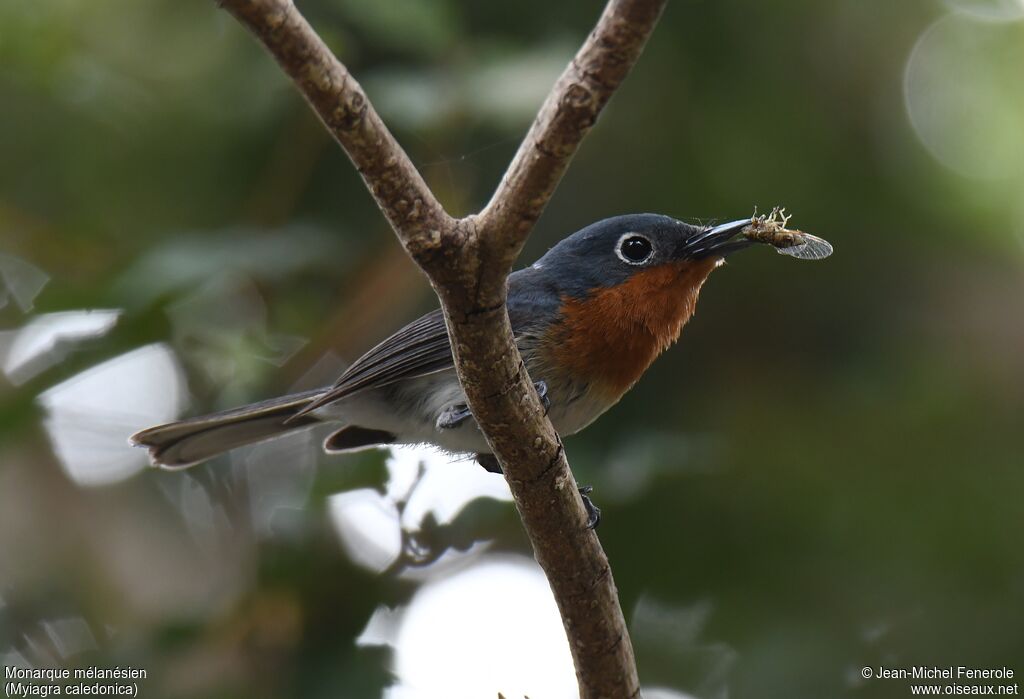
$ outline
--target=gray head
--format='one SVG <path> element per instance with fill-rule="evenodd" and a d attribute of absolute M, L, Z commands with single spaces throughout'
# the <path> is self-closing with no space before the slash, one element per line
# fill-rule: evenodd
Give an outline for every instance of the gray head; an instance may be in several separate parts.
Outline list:
<path fill-rule="evenodd" d="M 687 262 L 705 262 L 709 259 L 721 259 L 731 252 L 750 246 L 750 241 L 735 236 L 752 220 L 745 219 L 714 227 L 695 226 L 663 215 L 653 214 L 629 214 L 601 220 L 578 231 L 558 243 L 530 268 L 539 272 L 563 294 L 580 298 L 595 289 L 616 286 L 625 282 L 640 272 L 668 264 L 685 267 Z"/>

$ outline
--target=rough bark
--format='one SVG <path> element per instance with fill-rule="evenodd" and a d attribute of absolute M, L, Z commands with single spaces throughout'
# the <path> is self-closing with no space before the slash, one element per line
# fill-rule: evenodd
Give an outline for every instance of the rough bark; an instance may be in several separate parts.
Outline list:
<path fill-rule="evenodd" d="M 219 0 L 267 47 L 354 163 L 401 243 L 430 279 L 446 315 L 458 373 L 471 408 L 506 475 L 536 557 L 545 572 L 556 599 L 571 648 L 582 698 L 639 696 L 639 684 L 634 656 L 607 558 L 595 533 L 585 527 L 586 515 L 558 435 L 546 417 L 514 342 L 504 303 L 508 273 L 579 144 L 639 56 L 667 0 L 611 0 L 585 42 L 552 89 L 490 202 L 481 213 L 456 220 L 446 213 L 347 69 L 339 62 L 289 0 Z"/>

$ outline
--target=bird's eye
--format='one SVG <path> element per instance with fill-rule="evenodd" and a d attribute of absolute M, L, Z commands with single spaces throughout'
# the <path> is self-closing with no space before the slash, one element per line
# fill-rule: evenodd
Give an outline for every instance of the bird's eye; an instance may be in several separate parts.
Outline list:
<path fill-rule="evenodd" d="M 646 238 L 642 236 L 634 234 L 628 234 L 620 240 L 616 250 L 617 254 L 621 259 L 629 264 L 638 265 L 648 261 L 653 256 L 653 247 L 650 241 Z"/>

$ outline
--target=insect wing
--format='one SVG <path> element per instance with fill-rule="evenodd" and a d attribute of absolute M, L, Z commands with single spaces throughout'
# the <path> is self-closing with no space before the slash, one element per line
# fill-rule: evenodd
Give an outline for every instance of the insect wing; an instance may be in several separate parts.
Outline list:
<path fill-rule="evenodd" d="M 823 239 L 806 233 L 801 233 L 802 238 L 802 242 L 794 246 L 782 248 L 777 248 L 778 253 L 794 257 L 798 259 L 813 260 L 820 260 L 829 257 L 833 251 L 832 245 Z"/>

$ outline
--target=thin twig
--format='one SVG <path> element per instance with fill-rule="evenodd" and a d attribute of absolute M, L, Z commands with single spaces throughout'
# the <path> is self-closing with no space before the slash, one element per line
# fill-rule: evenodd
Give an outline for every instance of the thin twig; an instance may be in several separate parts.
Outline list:
<path fill-rule="evenodd" d="M 509 270 L 585 134 L 638 58 L 667 0 L 610 0 L 593 31 L 551 91 L 491 201 L 481 213 L 456 220 L 445 212 L 346 68 L 331 53 L 289 0 L 220 0 L 224 6 L 254 33 L 289 75 L 356 166 L 403 245 L 431 280 L 446 316 L 458 374 L 475 417 L 505 473 L 536 556 L 551 585 L 570 644 L 582 698 L 639 697 L 639 685 L 634 656 L 609 565 L 596 534 L 584 527 L 587 517 L 558 436 L 544 412 L 515 344 L 504 303 Z"/>

